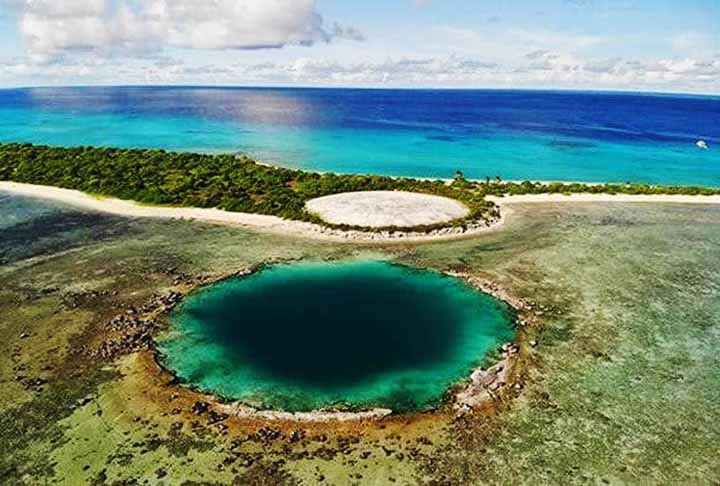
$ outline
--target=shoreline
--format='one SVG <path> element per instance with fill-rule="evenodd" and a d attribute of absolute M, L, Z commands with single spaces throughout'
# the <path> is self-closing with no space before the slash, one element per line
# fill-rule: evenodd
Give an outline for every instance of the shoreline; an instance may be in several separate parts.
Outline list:
<path fill-rule="evenodd" d="M 512 211 L 508 206 L 515 204 L 534 203 L 597 203 L 601 202 L 634 203 L 720 204 L 720 195 L 659 195 L 595 194 L 576 193 L 572 194 L 534 194 L 485 197 L 502 208 L 498 219 L 467 229 L 449 227 L 426 234 L 411 231 L 390 233 L 386 232 L 373 233 L 355 230 L 343 231 L 308 222 L 282 219 L 276 216 L 226 211 L 215 208 L 176 207 L 143 205 L 136 202 L 107 197 L 96 197 L 80 191 L 55 187 L 5 181 L 0 181 L 0 191 L 16 195 L 55 201 L 88 210 L 125 217 L 174 219 L 236 225 L 246 228 L 289 236 L 296 236 L 327 241 L 350 242 L 415 242 L 452 240 L 498 230 L 503 227 Z"/>
<path fill-rule="evenodd" d="M 519 394 L 523 386 L 516 376 L 518 367 L 522 366 L 523 349 L 527 334 L 527 328 L 537 323 L 537 316 L 533 313 L 534 304 L 516 296 L 509 290 L 487 279 L 464 272 L 444 271 L 443 275 L 461 280 L 479 292 L 485 293 L 507 304 L 514 312 L 515 335 L 513 339 L 498 346 L 501 353 L 500 360 L 490 362 L 487 368 L 480 366 L 472 369 L 470 374 L 459 379 L 447 388 L 445 397 L 437 407 L 407 412 L 399 412 L 387 407 L 361 407 L 356 410 L 338 408 L 334 405 L 306 411 L 288 411 L 281 409 L 259 408 L 242 400 L 226 398 L 197 386 L 184 384 L 173 370 L 165 365 L 157 346 L 157 333 L 168 331 L 167 315 L 188 296 L 199 289 L 232 278 L 246 278 L 279 262 L 268 262 L 218 276 L 193 281 L 173 290 L 164 296 L 155 295 L 147 305 L 149 309 L 141 316 L 137 314 L 119 314 L 110 321 L 115 323 L 128 319 L 143 319 L 156 324 L 147 330 L 152 333 L 152 345 L 140 352 L 147 353 L 155 373 L 163 374 L 166 385 L 174 388 L 174 394 L 183 393 L 190 401 L 239 420 L 257 420 L 267 423 L 345 423 L 376 422 L 391 418 L 401 418 L 449 414 L 458 417 L 478 411 L 510 393 Z"/>
<path fill-rule="evenodd" d="M 596 194 L 578 193 L 566 194 L 559 193 L 555 194 L 533 194 L 500 196 L 486 196 L 486 199 L 502 206 L 506 204 L 539 203 L 561 203 L 572 202 L 577 203 L 590 202 L 641 203 L 667 203 L 690 204 L 720 204 L 720 195 L 703 195 L 655 194 L 651 195 L 641 194 L 636 195 L 624 194 Z"/>
<path fill-rule="evenodd" d="M 450 240 L 495 230 L 503 226 L 505 220 L 502 215 L 496 220 L 467 229 L 449 227 L 434 231 L 428 234 L 416 232 L 411 230 L 393 233 L 385 232 L 366 232 L 355 230 L 343 231 L 308 222 L 284 219 L 274 216 L 251 213 L 233 212 L 215 208 L 174 207 L 145 205 L 132 201 L 100 196 L 93 196 L 80 191 L 55 187 L 6 181 L 0 181 L 0 191 L 16 195 L 55 201 L 88 210 L 125 217 L 174 219 L 236 225 L 245 228 L 289 236 L 296 236 L 329 241 L 369 243 L 386 242 L 414 242 Z"/>

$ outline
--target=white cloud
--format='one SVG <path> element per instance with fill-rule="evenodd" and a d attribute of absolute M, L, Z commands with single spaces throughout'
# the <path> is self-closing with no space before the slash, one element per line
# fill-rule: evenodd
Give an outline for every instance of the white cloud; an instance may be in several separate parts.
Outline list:
<path fill-rule="evenodd" d="M 689 31 L 674 35 L 670 39 L 671 47 L 678 52 L 689 53 L 687 52 L 701 53 L 711 51 L 716 51 L 720 50 L 720 35 L 711 36 L 700 32 Z"/>
<path fill-rule="evenodd" d="M 504 87 L 651 90 L 720 93 L 720 57 L 717 37 L 688 32 L 661 40 L 665 49 L 652 51 L 621 49 L 628 40 L 576 32 L 507 28 L 484 22 L 481 29 L 443 24 L 431 26 L 421 32 L 397 22 L 391 34 L 375 35 L 365 44 L 340 43 L 320 46 L 311 51 L 293 47 L 327 42 L 337 38 L 363 40 L 363 34 L 356 29 L 324 20 L 313 0 L 82 0 L 0 0 L 0 12 L 12 8 L 30 55 L 0 62 L 0 85 L 87 84 L 180 84 L 377 86 L 402 87 Z M 250 50 L 285 46 L 291 47 L 270 53 Z M 228 49 L 246 49 L 242 56 L 222 51 Z"/>
<path fill-rule="evenodd" d="M 720 58 L 702 59 L 665 59 L 645 61 L 611 58 L 591 62 L 578 59 L 566 54 L 545 51 L 518 62 L 499 63 L 478 58 L 458 56 L 403 57 L 381 61 L 343 62 L 331 58 L 313 57 L 299 57 L 283 62 L 266 61 L 250 63 L 197 63 L 180 61 L 169 58 L 124 60 L 87 57 L 44 65 L 31 64 L 21 60 L 0 65 L 0 83 L 15 79 L 33 79 L 35 84 L 53 84 L 52 81 L 61 80 L 61 84 L 86 84 L 84 80 L 90 75 L 98 83 L 119 84 L 192 84 L 334 86 L 437 87 L 503 87 L 646 90 L 720 93 Z"/>
<path fill-rule="evenodd" d="M 164 47 L 199 49 L 244 49 L 277 48 L 287 45 L 311 45 L 317 42 L 328 42 L 335 38 L 362 40 L 363 36 L 357 29 L 334 24 L 327 26 L 323 18 L 318 12 L 315 0 L 149 0 L 141 2 L 134 0 L 5 0 L 6 8 L 13 8 L 17 13 L 19 29 L 28 53 L 38 58 L 56 58 L 64 54 L 89 51 L 95 54 L 132 53 L 158 50 Z"/>

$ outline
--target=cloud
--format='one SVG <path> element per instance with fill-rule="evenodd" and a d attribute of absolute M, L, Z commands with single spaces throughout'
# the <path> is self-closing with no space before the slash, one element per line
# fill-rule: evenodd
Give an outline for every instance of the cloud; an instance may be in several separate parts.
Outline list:
<path fill-rule="evenodd" d="M 540 50 L 535 50 L 524 55 L 526 56 L 523 56 L 527 59 L 534 60 L 542 58 L 544 56 L 550 52 L 546 50 L 538 49 Z"/>
<path fill-rule="evenodd" d="M 332 25 L 332 29 L 330 32 L 332 38 L 345 39 L 356 41 L 360 42 L 365 40 L 364 34 L 357 29 L 351 26 L 344 26 L 336 22 Z"/>
<path fill-rule="evenodd" d="M 505 28 L 489 22 L 476 30 L 441 23 L 395 45 L 392 38 L 359 45 L 347 44 L 312 50 L 288 49 L 270 53 L 251 50 L 326 43 L 341 39 L 363 41 L 362 31 L 323 19 L 314 0 L 65 0 L 0 0 L 0 11 L 15 18 L 30 55 L 0 62 L 0 85 L 89 84 L 188 84 L 428 87 L 511 87 L 720 92 L 720 55 L 716 39 L 691 31 L 662 39 L 664 49 L 652 52 L 627 51 L 617 47 L 628 38 L 618 39 L 581 32 L 553 31 L 541 26 L 535 29 Z M 176 51 L 248 49 L 239 57 L 233 53 Z"/>
<path fill-rule="evenodd" d="M 17 14 L 19 30 L 29 55 L 39 58 L 56 58 L 68 53 L 89 52 L 102 55 L 137 53 L 157 51 L 167 47 L 194 49 L 249 49 L 278 48 L 288 45 L 311 45 L 336 39 L 362 40 L 363 36 L 357 29 L 334 23 L 328 27 L 317 10 L 315 0 L 177 0 L 62 0 L 4 0 L 4 8 L 14 10 Z"/>
<path fill-rule="evenodd" d="M 480 58 L 456 55 L 390 58 L 382 61 L 340 61 L 331 58 L 299 57 L 285 61 L 199 63 L 164 57 L 149 59 L 119 59 L 95 57 L 78 57 L 59 63 L 39 65 L 20 59 L 0 64 L 0 83 L 22 84 L 23 79 L 32 80 L 32 84 L 86 84 L 89 75 L 95 82 L 117 84 L 189 84 L 333 86 L 440 87 L 505 87 L 644 90 L 720 93 L 720 57 L 702 58 L 670 58 L 646 61 L 618 57 L 589 61 L 558 52 L 546 51 L 531 60 L 521 56 L 519 60 L 499 63 Z"/>
<path fill-rule="evenodd" d="M 713 36 L 704 33 L 691 31 L 680 33 L 669 38 L 671 47 L 676 52 L 688 53 L 716 51 L 720 48 L 720 39 L 717 35 Z"/>

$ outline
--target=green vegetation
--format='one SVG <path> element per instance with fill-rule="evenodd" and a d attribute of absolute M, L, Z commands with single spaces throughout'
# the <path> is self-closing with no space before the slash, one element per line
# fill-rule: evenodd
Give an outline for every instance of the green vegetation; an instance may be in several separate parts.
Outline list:
<path fill-rule="evenodd" d="M 498 178 L 478 182 L 468 181 L 460 171 L 452 182 L 368 175 L 341 175 L 329 173 L 322 174 L 262 165 L 245 156 L 227 155 L 210 155 L 159 150 L 121 149 L 85 147 L 63 148 L 25 144 L 0 144 L 0 180 L 55 186 L 151 204 L 218 208 L 233 211 L 272 215 L 288 219 L 310 221 L 341 229 L 380 230 L 396 230 L 400 228 L 365 228 L 327 225 L 305 210 L 305 202 L 313 198 L 351 191 L 402 190 L 449 197 L 461 201 L 470 208 L 469 216 L 447 223 L 413 228 L 418 231 L 429 231 L 446 225 L 464 226 L 472 222 L 497 216 L 497 207 L 484 196 L 551 193 L 674 194 L 703 195 L 720 194 L 720 189 L 674 186 L 656 186 L 636 184 L 576 184 L 523 182 L 507 183 Z"/>
<path fill-rule="evenodd" d="M 484 200 L 484 194 L 464 187 L 458 184 L 449 185 L 444 182 L 379 176 L 320 174 L 262 165 L 245 156 L 225 155 L 208 155 L 157 150 L 137 150 L 87 147 L 60 148 L 27 144 L 0 144 L 0 180 L 55 186 L 152 204 L 219 208 L 231 211 L 254 213 L 278 216 L 283 218 L 321 223 L 319 219 L 305 210 L 305 202 L 314 198 L 350 191 L 389 190 L 411 191 L 454 198 L 461 201 L 470 208 L 470 214 L 465 218 L 450 222 L 454 225 L 464 225 L 472 221 L 494 216 L 496 209 L 493 203 Z M 365 229 L 339 225 L 339 229 Z M 431 231 L 434 225 L 415 229 Z M 395 228 L 377 228 L 375 230 L 391 230 Z"/>
<path fill-rule="evenodd" d="M 499 181 L 484 182 L 476 184 L 485 194 L 498 196 L 532 194 L 571 194 L 575 193 L 606 194 L 649 195 L 720 195 L 720 189 L 696 186 L 671 186 L 627 183 L 623 184 L 599 184 L 565 183 L 558 182 L 546 183 L 525 181 L 520 183 Z"/>

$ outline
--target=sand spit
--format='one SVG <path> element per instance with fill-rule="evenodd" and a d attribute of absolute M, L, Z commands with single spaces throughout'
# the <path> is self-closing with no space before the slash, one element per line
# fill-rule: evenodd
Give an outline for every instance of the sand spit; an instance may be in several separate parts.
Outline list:
<path fill-rule="evenodd" d="M 192 208 L 142 205 L 137 202 L 103 197 L 95 197 L 79 191 L 54 187 L 4 181 L 0 181 L 0 190 L 17 195 L 56 201 L 88 210 L 128 217 L 141 217 L 194 220 L 224 224 L 233 224 L 248 228 L 284 235 L 292 235 L 309 238 L 336 241 L 376 242 L 405 241 L 447 240 L 496 229 L 502 225 L 502 218 L 489 221 L 480 221 L 466 228 L 456 227 L 441 228 L 428 233 L 408 231 L 383 232 L 344 231 L 306 222 L 286 220 L 274 216 L 226 211 L 212 208 Z"/>
<path fill-rule="evenodd" d="M 223 224 L 231 224 L 271 233 L 334 241 L 367 242 L 394 242 L 403 241 L 416 242 L 454 239 L 497 230 L 503 226 L 511 210 L 508 206 L 517 203 L 613 202 L 677 203 L 688 204 L 720 204 L 720 196 L 703 196 L 673 195 L 551 194 L 487 197 L 504 209 L 498 219 L 481 221 L 467 227 L 446 227 L 429 232 L 395 231 L 366 232 L 354 230 L 344 231 L 306 222 L 286 220 L 274 216 L 226 211 L 212 208 L 198 208 L 155 206 L 144 205 L 131 201 L 92 196 L 79 191 L 54 187 L 4 181 L 0 181 L 0 191 L 18 195 L 56 201 L 88 210 L 128 217 L 140 217 L 195 220 Z M 393 222 L 402 224 L 402 220 L 384 219 L 385 222 Z M 366 215 L 365 218 L 374 219 L 374 215 Z M 386 212 L 378 221 L 388 217 Z M 363 193 L 345 193 L 344 196 Z M 429 214 L 438 214 L 433 210 Z M 451 201 L 465 208 L 462 204 Z M 432 197 L 418 194 L 421 197 Z"/>

